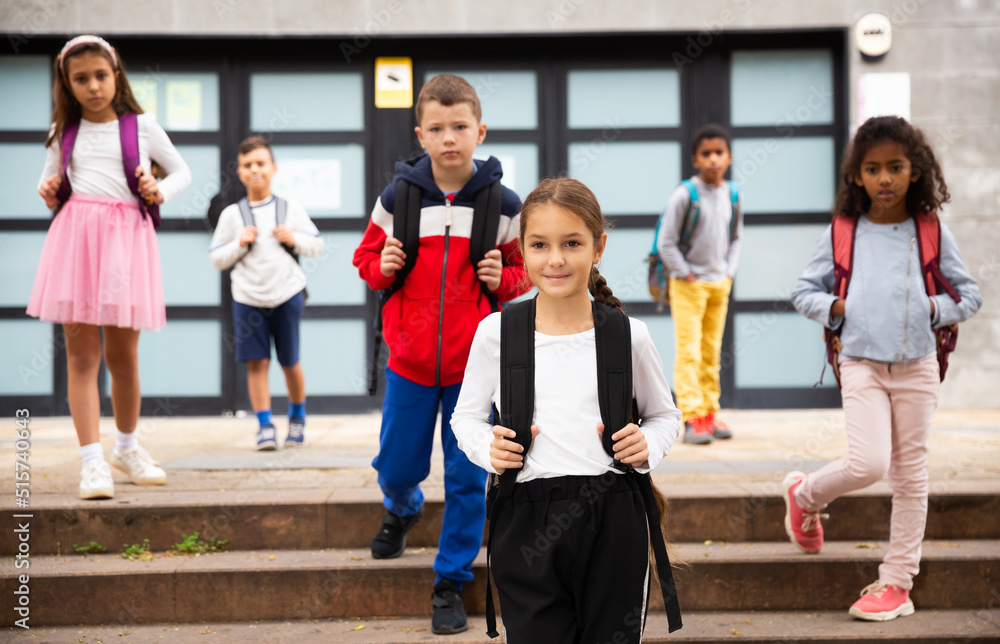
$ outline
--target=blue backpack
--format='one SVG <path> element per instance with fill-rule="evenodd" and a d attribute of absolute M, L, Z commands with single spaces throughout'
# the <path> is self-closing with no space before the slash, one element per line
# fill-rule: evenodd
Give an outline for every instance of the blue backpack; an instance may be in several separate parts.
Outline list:
<path fill-rule="evenodd" d="M 662 312 L 664 305 L 669 305 L 669 297 L 668 280 L 664 272 L 663 262 L 658 250 L 658 243 L 660 227 L 665 217 L 661 216 L 657 223 L 651 250 L 648 256 L 648 286 L 650 294 L 657 303 L 657 312 Z M 686 254 L 690 246 L 690 240 L 700 218 L 700 203 L 697 188 L 692 180 L 688 179 L 681 183 L 689 192 L 689 204 L 683 221 L 678 245 L 682 253 Z M 732 210 L 730 226 L 730 242 L 735 238 L 737 218 L 737 207 L 739 199 L 739 193 L 736 184 L 731 180 L 727 180 L 730 189 Z"/>

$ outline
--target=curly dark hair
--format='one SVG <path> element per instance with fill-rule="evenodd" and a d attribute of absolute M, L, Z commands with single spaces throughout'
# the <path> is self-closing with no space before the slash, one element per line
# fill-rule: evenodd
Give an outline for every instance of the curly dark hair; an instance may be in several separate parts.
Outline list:
<path fill-rule="evenodd" d="M 713 123 L 708 123 L 700 128 L 693 136 L 690 143 L 692 157 L 697 155 L 698 148 L 701 142 L 707 139 L 719 138 L 724 140 L 726 144 L 727 150 L 731 150 L 731 137 L 728 131 L 720 125 Z"/>
<path fill-rule="evenodd" d="M 918 178 L 909 185 L 906 196 L 906 209 L 909 214 L 936 212 L 942 204 L 951 199 L 941 168 L 932 148 L 921 130 L 913 126 L 903 118 L 895 116 L 881 116 L 868 119 L 858 130 L 846 149 L 841 167 L 840 178 L 834 212 L 848 216 L 860 216 L 869 212 L 873 203 L 864 188 L 856 184 L 855 177 L 860 175 L 863 158 L 872 147 L 887 142 L 895 142 L 901 146 Z"/>

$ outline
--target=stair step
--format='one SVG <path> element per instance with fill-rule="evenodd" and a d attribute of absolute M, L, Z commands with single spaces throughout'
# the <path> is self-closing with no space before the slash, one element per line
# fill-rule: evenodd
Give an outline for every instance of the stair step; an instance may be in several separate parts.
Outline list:
<path fill-rule="evenodd" d="M 198 557 L 158 555 L 151 561 L 128 561 L 117 555 L 31 556 L 30 593 L 33 620 L 46 625 L 74 624 L 236 621 L 367 616 L 428 616 L 435 548 L 410 548 L 400 559 L 375 561 L 365 549 L 233 551 Z M 676 557 L 689 566 L 678 573 L 678 590 L 684 610 L 819 610 L 852 604 L 862 587 L 875 580 L 885 547 L 859 547 L 857 542 L 830 542 L 819 555 L 800 555 L 789 543 L 687 543 L 675 545 Z M 920 609 L 981 609 L 996 606 L 1000 599 L 995 587 L 1000 568 L 1000 542 L 991 540 L 925 541 L 920 575 L 915 578 L 914 601 Z M 465 586 L 468 612 L 482 615 L 484 604 L 485 550 L 481 552 L 474 566 L 477 579 Z M 10 567 L 2 573 L 5 596 L 14 597 L 17 571 Z M 100 596 L 103 601 L 82 603 L 73 599 L 82 596 Z M 662 605 L 656 591 L 650 605 L 654 610 Z M 5 625 L 13 624 L 13 616 L 3 615 Z"/>
<path fill-rule="evenodd" d="M 232 549 L 279 549 L 366 548 L 378 529 L 384 512 L 379 491 L 374 489 L 238 491 L 197 492 L 132 490 L 127 488 L 111 501 L 93 502 L 66 495 L 41 495 L 32 497 L 31 551 L 36 554 L 72 554 L 74 544 L 99 543 L 112 551 L 147 538 L 154 550 L 167 550 L 185 534 L 198 531 L 202 538 L 228 539 Z M 769 541 L 785 539 L 783 525 L 784 507 L 779 484 L 736 486 L 731 484 L 663 486 L 670 500 L 669 538 L 674 541 Z M 926 535 L 927 539 L 1000 539 L 1000 481 L 955 481 L 930 496 Z M 883 483 L 862 493 L 843 496 L 828 507 L 831 518 L 823 524 L 829 540 L 882 539 L 888 532 L 891 498 Z M 409 535 L 410 546 L 436 547 L 443 513 L 443 491 L 428 489 L 424 517 Z M 13 531 L 0 532 L 0 553 L 16 553 L 18 545 Z M 13 514 L 24 513 L 5 500 L 0 519 L 7 526 L 14 522 Z"/>
<path fill-rule="evenodd" d="M 825 644 L 866 643 L 876 641 L 928 644 L 995 642 L 1000 638 L 1000 610 L 923 610 L 919 608 L 914 615 L 884 623 L 863 622 L 850 618 L 845 610 L 812 612 L 689 612 L 684 615 L 684 628 L 668 636 L 665 616 L 653 614 L 648 618 L 644 642 L 716 644 L 744 641 L 789 644 Z M 21 634 L 22 638 L 34 637 L 53 642 L 94 641 L 126 641 L 132 644 L 204 644 L 208 642 L 293 641 L 297 644 L 326 644 L 333 641 L 354 644 L 403 644 L 432 641 L 441 642 L 442 638 L 431 633 L 429 619 L 425 617 L 378 620 L 328 619 L 266 622 L 135 625 L 47 627 L 34 626 Z M 485 636 L 485 618 L 472 616 L 468 632 L 447 637 L 448 644 L 498 644 Z"/>

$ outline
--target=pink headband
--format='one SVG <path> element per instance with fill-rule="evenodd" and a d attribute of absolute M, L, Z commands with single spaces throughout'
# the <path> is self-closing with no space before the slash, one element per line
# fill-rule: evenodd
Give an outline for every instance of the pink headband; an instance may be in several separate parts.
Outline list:
<path fill-rule="evenodd" d="M 113 48 L 107 41 L 100 37 L 95 35 L 82 35 L 74 38 L 67 42 L 62 49 L 59 55 L 59 64 L 60 70 L 65 74 L 64 65 L 64 60 L 67 54 L 74 48 L 80 45 L 87 44 L 97 44 L 106 50 L 110 55 L 114 68 L 118 68 L 118 60 Z"/>

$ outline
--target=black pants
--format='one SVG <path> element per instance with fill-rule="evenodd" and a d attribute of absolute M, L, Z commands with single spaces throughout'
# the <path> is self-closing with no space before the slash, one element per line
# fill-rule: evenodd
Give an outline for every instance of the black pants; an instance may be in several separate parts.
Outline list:
<path fill-rule="evenodd" d="M 502 509 L 495 526 L 492 563 L 507 640 L 511 644 L 628 644 L 641 642 L 649 593 L 649 534 L 642 497 L 633 476 L 610 473 L 597 477 L 569 476 L 535 480 L 514 486 L 513 496 Z"/>

